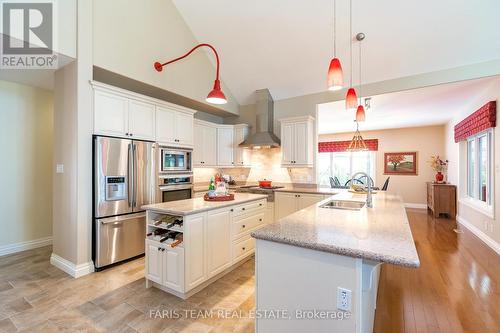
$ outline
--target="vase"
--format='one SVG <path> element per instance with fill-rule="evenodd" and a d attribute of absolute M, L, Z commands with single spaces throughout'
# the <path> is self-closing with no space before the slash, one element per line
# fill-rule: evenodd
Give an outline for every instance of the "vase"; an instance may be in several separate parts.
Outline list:
<path fill-rule="evenodd" d="M 439 183 L 443 182 L 444 178 L 444 176 L 442 172 L 437 172 L 435 176 L 435 179 L 437 183 Z"/>

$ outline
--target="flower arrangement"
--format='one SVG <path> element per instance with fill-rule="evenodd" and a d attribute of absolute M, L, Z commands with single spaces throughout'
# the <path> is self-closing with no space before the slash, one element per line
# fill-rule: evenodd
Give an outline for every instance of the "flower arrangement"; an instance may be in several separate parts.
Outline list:
<path fill-rule="evenodd" d="M 437 172 L 441 172 L 445 171 L 449 162 L 448 160 L 442 160 L 439 155 L 435 155 L 437 156 L 431 156 L 431 158 L 429 161 L 429 163 L 432 169 Z"/>

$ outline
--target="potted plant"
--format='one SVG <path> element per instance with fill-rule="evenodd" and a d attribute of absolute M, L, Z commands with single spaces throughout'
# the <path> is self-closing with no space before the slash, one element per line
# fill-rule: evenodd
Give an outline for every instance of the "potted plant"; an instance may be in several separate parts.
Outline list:
<path fill-rule="evenodd" d="M 449 160 L 442 160 L 439 155 L 435 155 L 437 156 L 431 156 L 431 158 L 429 161 L 429 163 L 431 167 L 436 173 L 435 177 L 435 181 L 438 183 L 442 183 L 444 179 L 444 175 L 443 172 L 445 172 L 448 165 Z"/>

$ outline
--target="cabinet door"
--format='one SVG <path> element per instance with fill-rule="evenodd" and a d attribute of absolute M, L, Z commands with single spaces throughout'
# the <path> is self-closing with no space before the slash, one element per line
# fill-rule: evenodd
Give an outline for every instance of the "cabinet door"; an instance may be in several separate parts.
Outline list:
<path fill-rule="evenodd" d="M 151 140 L 154 141 L 155 139 L 155 105 L 134 100 L 130 100 L 129 103 L 128 119 L 129 125 L 129 132 L 131 137 L 135 139 Z"/>
<path fill-rule="evenodd" d="M 147 279 L 160 284 L 162 283 L 162 253 L 159 247 L 152 243 L 148 242 L 146 244 L 146 261 L 147 265 L 146 270 L 146 275 Z"/>
<path fill-rule="evenodd" d="M 194 140 L 193 161 L 193 165 L 196 167 L 203 167 L 205 149 L 203 148 L 205 147 L 204 138 L 206 126 L 199 124 L 194 124 Z"/>
<path fill-rule="evenodd" d="M 156 107 L 156 141 L 160 143 L 167 144 L 176 144 L 175 139 L 175 112 L 171 110 L 167 109 L 163 107 Z"/>
<path fill-rule="evenodd" d="M 208 278 L 214 276 L 230 266 L 231 264 L 231 214 L 229 208 L 228 210 L 213 212 L 209 212 L 207 218 L 207 262 Z"/>
<path fill-rule="evenodd" d="M 233 128 L 217 128 L 217 166 L 234 166 L 233 153 Z"/>
<path fill-rule="evenodd" d="M 180 292 L 184 292 L 184 252 L 183 248 L 179 247 L 173 248 L 167 247 L 162 253 L 163 267 L 162 265 L 163 270 L 162 275 L 163 279 L 162 284 L 165 286 Z"/>
<path fill-rule="evenodd" d="M 294 146 L 294 160 L 293 164 L 301 165 L 305 165 L 309 164 L 308 155 L 309 157 L 308 127 L 308 123 L 296 123 L 294 126 L 294 138 L 295 142 L 293 146 Z"/>
<path fill-rule="evenodd" d="M 282 160 L 282 164 L 289 165 L 293 164 L 294 159 L 295 147 L 294 128 L 294 124 L 283 124 L 281 128 L 281 140 Z"/>
<path fill-rule="evenodd" d="M 248 166 L 251 164 L 250 157 L 251 149 L 240 148 L 239 145 L 241 143 L 247 138 L 249 131 L 248 127 L 237 127 L 234 131 L 234 161 L 236 166 Z"/>
<path fill-rule="evenodd" d="M 264 221 L 267 225 L 268 224 L 274 223 L 274 218 L 275 212 L 274 207 L 274 203 L 267 203 L 267 206 L 265 212 L 265 217 Z"/>
<path fill-rule="evenodd" d="M 300 210 L 315 204 L 323 200 L 324 199 L 324 195 L 316 194 L 306 194 L 298 193 L 297 195 L 299 196 L 297 201 L 298 203 L 298 210 Z"/>
<path fill-rule="evenodd" d="M 184 233 L 185 253 L 186 285 L 186 291 L 188 291 L 206 280 L 205 237 L 205 216 L 204 214 L 188 216 L 184 222 L 185 231 Z"/>
<path fill-rule="evenodd" d="M 128 100 L 124 97 L 119 96 L 109 93 L 99 91 L 95 91 L 94 98 L 94 134 L 101 134 L 113 136 L 125 137 L 128 132 Z"/>
<path fill-rule="evenodd" d="M 203 162 L 204 160 L 203 166 L 217 166 L 217 129 L 214 127 L 206 126 L 203 132 L 204 153 L 203 155 L 204 157 Z"/>
<path fill-rule="evenodd" d="M 193 133 L 194 129 L 194 122 L 193 115 L 179 112 L 176 113 L 175 129 L 176 143 L 184 147 L 192 147 L 194 143 Z"/>
<path fill-rule="evenodd" d="M 284 217 L 293 213 L 298 210 L 297 205 L 297 199 L 295 193 L 276 193 L 275 202 L 275 215 L 276 221 Z"/>

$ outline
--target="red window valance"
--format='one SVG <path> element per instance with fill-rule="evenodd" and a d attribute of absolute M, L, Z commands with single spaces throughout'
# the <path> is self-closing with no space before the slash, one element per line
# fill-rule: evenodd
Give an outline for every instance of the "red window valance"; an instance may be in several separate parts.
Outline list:
<path fill-rule="evenodd" d="M 491 101 L 486 104 L 463 120 L 454 127 L 455 142 L 458 142 L 476 134 L 489 128 L 496 127 L 496 101 Z"/>
<path fill-rule="evenodd" d="M 319 142 L 318 145 L 319 152 L 345 152 L 349 146 L 351 142 L 352 141 L 332 141 L 328 142 Z M 377 151 L 378 149 L 378 139 L 368 139 L 364 141 L 367 147 L 370 151 Z"/>

